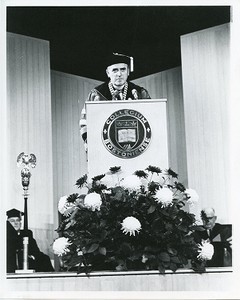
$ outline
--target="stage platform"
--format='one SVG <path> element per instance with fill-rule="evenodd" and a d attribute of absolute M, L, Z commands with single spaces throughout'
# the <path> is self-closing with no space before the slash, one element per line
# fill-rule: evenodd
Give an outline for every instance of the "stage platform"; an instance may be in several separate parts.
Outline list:
<path fill-rule="evenodd" d="M 35 273 L 31 274 L 7 274 L 6 283 L 5 288 L 10 291 L 219 291 L 230 291 L 233 283 L 233 272 L 231 267 L 226 267 L 222 268 L 208 268 L 207 272 L 200 274 L 188 269 L 179 269 L 175 273 L 167 270 L 165 274 L 161 274 L 157 271 L 139 271 L 117 272 L 110 271 L 100 272 L 93 272 L 88 276 L 82 273 L 78 274 L 74 272 Z"/>

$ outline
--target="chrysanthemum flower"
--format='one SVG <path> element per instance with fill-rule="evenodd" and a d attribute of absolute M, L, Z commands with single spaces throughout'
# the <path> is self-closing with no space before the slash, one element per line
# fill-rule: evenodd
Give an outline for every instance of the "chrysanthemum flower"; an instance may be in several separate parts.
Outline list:
<path fill-rule="evenodd" d="M 107 173 L 103 179 L 101 179 L 101 184 L 105 185 L 107 188 L 111 188 L 119 185 L 119 179 L 117 175 L 116 174 L 112 174 L 108 173 L 110 174 Z"/>
<path fill-rule="evenodd" d="M 188 204 L 192 205 L 197 202 L 198 202 L 199 198 L 199 196 L 195 190 L 193 189 L 186 189 L 185 191 L 185 195 L 186 194 L 188 199 L 187 202 Z"/>
<path fill-rule="evenodd" d="M 147 178 L 148 176 L 148 175 L 145 171 L 141 170 L 138 170 L 134 172 L 134 175 L 136 175 L 141 178 Z"/>
<path fill-rule="evenodd" d="M 87 185 L 87 181 L 88 179 L 87 174 L 84 175 L 77 180 L 76 182 L 76 186 L 78 186 L 78 188 L 82 188 L 86 183 Z"/>
<path fill-rule="evenodd" d="M 61 256 L 65 254 L 70 251 L 68 248 L 68 246 L 72 244 L 68 239 L 69 238 L 61 237 L 57 239 L 56 239 L 53 244 L 53 250 L 54 254 L 59 255 L 57 256 Z"/>
<path fill-rule="evenodd" d="M 100 194 L 93 192 L 94 193 L 90 193 L 85 197 L 84 202 L 85 207 L 86 207 L 92 210 L 92 211 L 99 210 L 100 210 L 100 205 L 101 207 L 102 202 Z"/>
<path fill-rule="evenodd" d="M 212 244 L 207 241 L 202 241 L 202 244 L 197 245 L 199 246 L 199 250 L 198 251 L 199 253 L 197 257 L 200 260 L 211 260 L 214 253 L 214 248 Z"/>
<path fill-rule="evenodd" d="M 121 186 L 124 188 L 132 190 L 139 190 L 141 187 L 142 183 L 140 179 L 137 175 L 128 175 L 130 176 L 126 176 L 123 180 L 122 179 Z"/>
<path fill-rule="evenodd" d="M 153 173 L 157 173 L 158 174 L 162 172 L 162 170 L 158 167 L 153 166 L 149 165 L 146 169 L 148 171 Z"/>
<path fill-rule="evenodd" d="M 76 206 L 74 203 L 70 202 L 67 201 L 68 195 L 67 197 L 66 195 L 61 197 L 58 203 L 58 211 L 62 214 L 66 216 L 69 216 L 74 210 Z"/>
<path fill-rule="evenodd" d="M 112 174 L 114 174 L 120 171 L 121 170 L 121 166 L 114 166 L 116 167 L 112 167 L 109 169 Z"/>
<path fill-rule="evenodd" d="M 156 196 L 156 200 L 158 203 L 162 203 L 163 206 L 167 206 L 172 203 L 173 196 L 173 192 L 168 188 L 164 187 L 162 188 L 158 190 L 157 189 Z"/>
<path fill-rule="evenodd" d="M 136 231 L 138 233 L 141 228 L 141 224 L 137 218 L 130 216 L 132 217 L 126 217 L 121 224 L 122 226 L 121 230 L 123 230 L 123 233 L 128 234 L 135 236 Z"/>
<path fill-rule="evenodd" d="M 178 174 L 175 172 L 170 168 L 165 170 L 165 174 L 173 177 L 174 178 L 178 178 Z"/>
<path fill-rule="evenodd" d="M 141 259 L 142 263 L 146 263 L 148 260 L 148 259 L 143 253 L 142 257 L 142 261 Z"/>

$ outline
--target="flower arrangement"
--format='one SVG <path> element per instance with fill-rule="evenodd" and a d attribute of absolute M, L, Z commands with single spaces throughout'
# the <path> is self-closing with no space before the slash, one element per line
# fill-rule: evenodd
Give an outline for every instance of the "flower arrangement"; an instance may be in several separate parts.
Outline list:
<path fill-rule="evenodd" d="M 178 180 L 178 174 L 170 169 L 163 171 L 159 167 L 150 166 L 143 170 L 137 170 L 133 175 L 121 178 L 121 167 L 113 167 L 105 174 L 96 176 L 89 182 L 86 174 L 77 180 L 76 184 L 79 188 L 88 187 L 87 195 L 74 194 L 60 198 L 58 207 L 63 219 L 57 230 L 60 237 L 54 241 L 53 250 L 62 260 L 67 270 L 75 270 L 88 273 L 93 270 L 147 270 L 158 269 L 161 274 L 167 269 L 174 271 L 192 262 L 192 268 L 197 271 L 204 272 L 204 262 L 212 257 L 213 249 L 205 244 L 199 245 L 194 240 L 193 234 L 195 226 L 195 215 L 188 212 L 185 208 L 186 204 L 192 205 L 199 199 L 195 190 L 185 188 Z"/>

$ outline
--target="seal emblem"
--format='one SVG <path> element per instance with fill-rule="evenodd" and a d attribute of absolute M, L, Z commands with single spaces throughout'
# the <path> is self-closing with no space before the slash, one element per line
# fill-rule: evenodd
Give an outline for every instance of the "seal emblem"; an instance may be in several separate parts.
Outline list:
<path fill-rule="evenodd" d="M 138 156 L 144 152 L 148 148 L 151 138 L 151 129 L 148 121 L 142 114 L 135 110 L 131 109 L 122 109 L 113 113 L 106 121 L 103 127 L 102 133 L 102 137 L 103 143 L 107 150 L 117 157 L 125 159 L 133 158 Z"/>

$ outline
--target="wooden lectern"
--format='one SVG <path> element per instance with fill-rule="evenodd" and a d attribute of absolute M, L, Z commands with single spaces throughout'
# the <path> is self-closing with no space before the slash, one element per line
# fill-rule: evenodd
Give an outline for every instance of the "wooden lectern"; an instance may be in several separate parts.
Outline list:
<path fill-rule="evenodd" d="M 121 166 L 124 175 L 129 175 L 138 170 L 143 170 L 150 165 L 159 167 L 162 169 L 168 168 L 168 152 L 167 129 L 166 106 L 166 99 L 161 99 L 157 100 L 151 99 L 145 100 L 102 101 L 90 102 L 86 102 L 88 145 L 88 173 L 90 178 L 107 172 L 110 167 Z"/>

